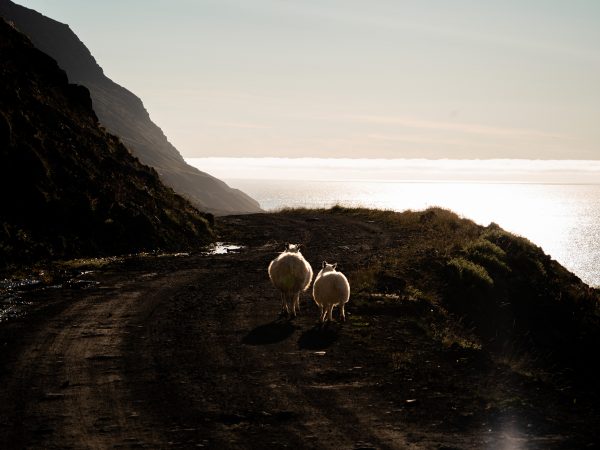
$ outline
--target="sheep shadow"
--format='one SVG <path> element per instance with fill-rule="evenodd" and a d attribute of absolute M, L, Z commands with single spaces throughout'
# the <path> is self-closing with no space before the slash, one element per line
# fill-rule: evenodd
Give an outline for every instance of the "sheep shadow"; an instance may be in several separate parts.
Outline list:
<path fill-rule="evenodd" d="M 264 345 L 277 343 L 286 339 L 292 335 L 296 328 L 289 320 L 278 319 L 271 322 L 257 327 L 252 330 L 243 338 L 242 342 L 247 345 Z"/>
<path fill-rule="evenodd" d="M 298 340 L 298 345 L 300 349 L 319 350 L 324 349 L 329 347 L 338 339 L 339 325 L 334 323 L 326 323 L 325 327 L 320 324 L 318 324 L 303 333 Z"/>

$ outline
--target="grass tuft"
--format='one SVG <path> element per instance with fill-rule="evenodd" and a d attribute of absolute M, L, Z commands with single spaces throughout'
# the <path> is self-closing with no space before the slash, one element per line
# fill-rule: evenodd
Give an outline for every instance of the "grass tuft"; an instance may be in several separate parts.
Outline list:
<path fill-rule="evenodd" d="M 448 263 L 448 266 L 452 268 L 460 280 L 476 286 L 485 287 L 493 287 L 494 282 L 485 268 L 480 265 L 461 257 L 451 259 Z"/>

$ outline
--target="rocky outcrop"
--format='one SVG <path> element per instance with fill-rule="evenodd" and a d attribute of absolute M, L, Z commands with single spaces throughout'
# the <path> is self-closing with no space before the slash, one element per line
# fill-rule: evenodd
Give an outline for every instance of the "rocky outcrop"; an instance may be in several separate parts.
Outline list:
<path fill-rule="evenodd" d="M 144 250 L 178 250 L 196 248 L 211 239 L 210 214 L 201 213 L 187 201 L 162 184 L 155 170 L 140 163 L 116 137 L 108 133 L 99 125 L 87 88 L 69 83 L 65 73 L 52 58 L 33 46 L 27 37 L 0 18 L 0 170 L 0 266 L 37 259 L 136 252 Z"/>
<path fill-rule="evenodd" d="M 0 0 L 0 15 L 29 37 L 35 46 L 55 59 L 61 68 L 65 70 L 71 83 L 81 84 L 89 89 L 95 111 L 102 125 L 110 132 L 118 136 L 132 153 L 139 158 L 141 162 L 155 168 L 164 183 L 189 200 L 199 209 L 217 214 L 261 212 L 259 204 L 243 192 L 231 188 L 224 182 L 187 164 L 174 146 L 170 144 L 161 129 L 152 122 L 141 100 L 131 92 L 106 77 L 102 69 L 97 63 L 87 48 L 67 25 L 46 17 L 35 11 L 15 4 L 8 0 Z"/>

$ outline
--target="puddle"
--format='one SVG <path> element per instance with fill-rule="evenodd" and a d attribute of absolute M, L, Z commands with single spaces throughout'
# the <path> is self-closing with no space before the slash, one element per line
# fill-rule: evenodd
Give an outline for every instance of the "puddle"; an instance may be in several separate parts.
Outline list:
<path fill-rule="evenodd" d="M 0 280 L 0 323 L 10 319 L 21 317 L 24 314 L 25 308 L 33 303 L 22 298 L 22 294 L 29 290 L 32 290 L 42 285 L 42 280 L 37 278 L 24 278 L 22 279 L 8 279 Z"/>
<path fill-rule="evenodd" d="M 187 252 L 179 252 L 177 253 L 162 253 L 157 255 L 158 258 L 165 257 L 183 257 L 188 256 L 191 254 Z"/>
<path fill-rule="evenodd" d="M 0 323 L 8 320 L 18 318 L 25 314 L 25 309 L 33 303 L 24 299 L 18 295 L 14 293 L 10 293 L 4 294 L 0 294 Z"/>
<path fill-rule="evenodd" d="M 23 317 L 29 309 L 33 308 L 35 302 L 31 300 L 30 293 L 43 291 L 47 289 L 59 289 L 63 288 L 78 289 L 86 289 L 94 287 L 100 284 L 99 282 L 82 278 L 92 274 L 95 271 L 89 270 L 59 274 L 53 276 L 45 271 L 36 271 L 34 276 L 19 278 L 9 278 L 0 280 L 0 323 Z"/>
<path fill-rule="evenodd" d="M 78 289 L 85 289 L 97 286 L 101 283 L 97 281 L 88 280 L 76 279 L 71 279 L 66 282 L 64 286 L 69 288 Z"/>
<path fill-rule="evenodd" d="M 30 275 L 25 277 L 0 279 L 0 323 L 25 316 L 28 310 L 34 307 L 35 303 L 28 294 L 32 292 L 38 292 L 47 289 L 84 289 L 101 288 L 100 282 L 93 280 L 94 273 L 111 265 L 120 264 L 130 259 L 152 257 L 164 258 L 173 257 L 186 257 L 191 254 L 186 252 L 167 253 L 144 253 L 94 258 L 83 258 L 57 262 L 50 271 L 44 270 L 33 270 Z M 244 246 L 223 242 L 217 242 L 206 247 L 200 254 L 207 255 L 218 255 L 239 252 Z M 154 276 L 157 274 L 153 273 L 147 276 Z"/>
<path fill-rule="evenodd" d="M 221 242 L 215 242 L 217 243 L 211 244 L 207 247 L 207 251 L 201 253 L 207 255 L 212 255 L 232 253 L 236 253 L 240 251 L 240 250 L 244 248 L 243 246 L 229 243 Z"/>
<path fill-rule="evenodd" d="M 20 289 L 24 289 L 34 287 L 40 285 L 42 282 L 42 280 L 35 278 L 26 278 L 22 279 L 8 279 L 0 280 L 0 292 L 13 290 Z"/>

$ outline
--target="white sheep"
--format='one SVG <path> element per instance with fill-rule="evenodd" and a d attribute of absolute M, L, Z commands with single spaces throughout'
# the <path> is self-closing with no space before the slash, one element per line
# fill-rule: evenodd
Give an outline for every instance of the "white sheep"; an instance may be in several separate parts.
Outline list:
<path fill-rule="evenodd" d="M 281 291 L 282 303 L 282 311 L 289 315 L 296 316 L 296 311 L 299 311 L 299 303 L 300 293 L 307 290 L 313 278 L 313 272 L 309 263 L 305 260 L 300 251 L 301 244 L 296 245 L 286 243 L 284 252 L 283 252 L 269 264 L 268 271 L 271 281 L 276 288 Z"/>
<path fill-rule="evenodd" d="M 320 321 L 322 324 L 326 318 L 330 321 L 333 321 L 332 312 L 334 307 L 339 305 L 340 311 L 340 319 L 345 322 L 345 304 L 349 301 L 350 293 L 350 288 L 348 280 L 343 273 L 336 271 L 337 263 L 333 264 L 329 264 L 325 261 L 323 261 L 322 269 L 318 274 L 313 285 L 313 298 L 315 302 L 320 308 L 321 312 Z"/>

